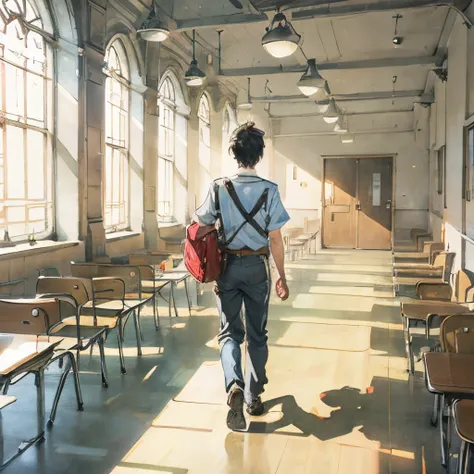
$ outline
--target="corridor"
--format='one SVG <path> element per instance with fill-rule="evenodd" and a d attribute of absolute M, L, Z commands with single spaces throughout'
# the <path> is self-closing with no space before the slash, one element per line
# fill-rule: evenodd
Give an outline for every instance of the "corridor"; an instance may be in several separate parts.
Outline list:
<path fill-rule="evenodd" d="M 6 474 L 106 473 L 127 474 L 172 473 L 318 474 L 440 473 L 438 433 L 429 423 L 432 399 L 426 390 L 420 372 L 410 380 L 406 372 L 398 299 L 393 297 L 390 252 L 345 251 L 326 250 L 287 266 L 292 296 L 285 304 L 272 299 L 269 327 L 270 358 L 268 368 L 270 382 L 264 396 L 269 412 L 262 418 L 253 418 L 246 433 L 229 432 L 225 425 L 226 406 L 222 372 L 214 337 L 219 326 L 211 291 L 204 293 L 200 309 L 187 318 L 182 299 L 178 308 L 183 316 L 173 319 L 170 329 L 167 316 L 162 318 L 163 331 L 155 334 L 151 316 L 143 318 L 146 344 L 142 359 L 137 359 L 129 341 L 126 355 L 128 372 L 126 377 L 119 375 L 117 351 L 108 346 L 106 355 L 110 374 L 110 387 L 105 391 L 96 383 L 98 357 L 81 357 L 83 390 L 87 411 L 75 412 L 72 382 L 68 381 L 54 428 L 48 432 L 46 443 L 28 451 L 6 470 Z M 30 411 L 34 420 L 34 393 L 27 403 L 18 403 L 5 413 L 3 421 L 9 428 L 16 425 L 16 434 L 28 432 L 25 411 Z M 57 382 L 55 375 L 47 375 L 47 397 L 52 396 Z M 16 393 L 28 379 L 10 391 Z"/>

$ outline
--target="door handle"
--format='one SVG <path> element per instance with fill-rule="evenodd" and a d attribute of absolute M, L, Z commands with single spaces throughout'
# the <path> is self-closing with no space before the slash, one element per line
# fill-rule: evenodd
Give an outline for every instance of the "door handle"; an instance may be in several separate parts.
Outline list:
<path fill-rule="evenodd" d="M 361 205 L 362 204 L 358 203 L 355 205 L 355 210 L 360 211 L 361 209 Z"/>
<path fill-rule="evenodd" d="M 331 222 L 334 222 L 335 220 L 335 214 L 333 213 L 331 213 Z"/>
<path fill-rule="evenodd" d="M 386 203 L 386 209 L 391 209 L 392 207 L 392 202 L 391 200 L 387 200 Z"/>

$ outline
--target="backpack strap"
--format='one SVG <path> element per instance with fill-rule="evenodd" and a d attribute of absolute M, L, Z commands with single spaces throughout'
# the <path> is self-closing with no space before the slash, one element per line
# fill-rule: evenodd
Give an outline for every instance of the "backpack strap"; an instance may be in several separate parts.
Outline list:
<path fill-rule="evenodd" d="M 216 182 L 214 182 L 214 199 L 216 214 L 217 214 L 216 219 L 216 226 L 215 226 L 218 236 L 218 240 L 221 242 L 225 242 L 225 232 L 220 205 L 219 190 L 219 184 Z"/>
<path fill-rule="evenodd" d="M 245 219 L 241 226 L 236 230 L 229 240 L 225 242 L 227 247 L 235 238 L 240 231 L 246 224 L 250 224 L 263 238 L 268 238 L 268 231 L 263 229 L 254 218 L 261 208 L 265 206 L 268 200 L 268 195 L 269 189 L 266 188 L 251 211 L 247 212 L 240 200 L 232 183 L 230 180 L 226 179 L 224 185 L 234 203 L 241 214 Z"/>

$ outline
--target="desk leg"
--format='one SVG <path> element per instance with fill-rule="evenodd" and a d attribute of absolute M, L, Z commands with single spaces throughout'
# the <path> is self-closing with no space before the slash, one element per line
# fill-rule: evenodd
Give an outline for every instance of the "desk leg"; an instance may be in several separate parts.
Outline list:
<path fill-rule="evenodd" d="M 133 313 L 133 318 L 136 332 L 137 348 L 137 352 L 138 356 L 142 356 L 141 336 L 140 330 L 139 328 L 138 315 L 136 310 L 134 310 Z"/>
<path fill-rule="evenodd" d="M 42 368 L 37 372 L 35 374 L 35 383 L 37 391 L 37 425 L 38 433 L 34 438 L 24 441 L 18 448 L 15 454 L 6 461 L 0 466 L 0 471 L 4 470 L 7 466 L 30 447 L 44 440 L 45 412 L 45 398 L 44 375 L 44 368 Z M 9 386 L 9 380 L 6 385 Z"/>
<path fill-rule="evenodd" d="M 45 410 L 45 397 L 44 374 L 44 370 L 42 367 L 35 375 L 35 383 L 37 390 L 37 413 L 38 435 L 38 440 L 44 440 Z"/>
<path fill-rule="evenodd" d="M 175 317 L 178 317 L 178 315 L 175 298 L 175 283 L 173 282 L 171 282 L 171 296 L 173 301 L 173 305 L 174 309 Z"/>
<path fill-rule="evenodd" d="M 189 295 L 188 286 L 188 281 L 186 277 L 184 281 L 186 296 L 188 305 L 189 315 L 190 317 L 191 315 L 191 303 Z"/>

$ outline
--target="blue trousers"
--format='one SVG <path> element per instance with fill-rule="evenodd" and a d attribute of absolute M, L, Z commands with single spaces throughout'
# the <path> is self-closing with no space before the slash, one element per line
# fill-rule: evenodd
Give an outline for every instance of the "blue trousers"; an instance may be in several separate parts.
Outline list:
<path fill-rule="evenodd" d="M 220 331 L 218 337 L 221 359 L 225 377 L 226 392 L 235 384 L 244 390 L 245 398 L 248 403 L 264 391 L 264 385 L 268 382 L 266 374 L 266 364 L 268 359 L 267 330 L 268 310 L 271 282 L 266 258 L 262 256 L 241 256 L 229 255 L 226 270 L 216 285 L 217 304 L 220 318 Z M 242 369 L 241 345 L 244 341 L 245 335 L 247 342 L 246 367 L 245 379 Z M 245 328 L 243 322 L 242 313 L 243 306 L 245 310 Z"/>

